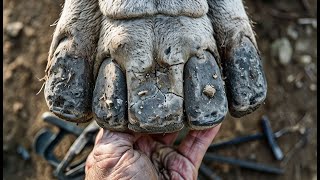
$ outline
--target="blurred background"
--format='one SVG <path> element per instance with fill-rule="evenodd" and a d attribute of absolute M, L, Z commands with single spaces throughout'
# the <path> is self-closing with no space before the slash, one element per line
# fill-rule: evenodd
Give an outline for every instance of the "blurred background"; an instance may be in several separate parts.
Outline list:
<path fill-rule="evenodd" d="M 268 83 L 268 92 L 266 101 L 260 108 L 253 113 L 242 118 L 233 118 L 228 115 L 224 122 L 218 135 L 214 142 L 217 142 L 239 136 L 262 132 L 260 121 L 263 114 L 270 118 L 271 126 L 274 131 L 287 127 L 294 127 L 295 131 L 276 140 L 284 154 L 284 160 L 280 161 L 275 160 L 266 140 L 249 142 L 239 146 L 233 146 L 217 151 L 220 155 L 264 163 L 284 168 L 286 172 L 282 175 L 276 175 L 258 172 L 222 163 L 212 162 L 206 164 L 223 179 L 236 179 L 243 180 L 250 179 L 313 180 L 317 179 L 316 149 L 317 145 L 316 127 L 317 83 L 317 0 L 246 0 L 247 12 L 250 18 L 255 22 L 254 29 L 261 54 Z M 35 153 L 32 144 L 36 133 L 43 127 L 54 128 L 41 119 L 42 113 L 48 110 L 44 100 L 43 91 L 37 95 L 44 81 L 39 81 L 44 75 L 51 38 L 55 27 L 50 25 L 58 20 L 64 1 L 60 0 L 4 0 L 3 21 L 4 25 L 3 44 L 3 62 L 4 68 L 3 85 L 4 89 L 3 154 L 3 165 L 4 179 L 53 179 L 53 170 L 46 161 Z M 70 137 L 63 141 L 55 151 L 62 157 L 74 139 Z M 305 139 L 306 131 L 310 132 Z"/>

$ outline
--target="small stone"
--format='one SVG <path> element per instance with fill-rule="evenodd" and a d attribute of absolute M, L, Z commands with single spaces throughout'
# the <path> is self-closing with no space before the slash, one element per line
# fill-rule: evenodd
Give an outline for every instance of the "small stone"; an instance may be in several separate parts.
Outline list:
<path fill-rule="evenodd" d="M 298 53 L 304 53 L 309 52 L 309 51 L 311 48 L 310 40 L 308 39 L 298 39 L 295 43 L 295 52 Z"/>
<path fill-rule="evenodd" d="M 303 87 L 303 83 L 300 81 L 296 81 L 295 84 L 297 88 L 302 88 Z"/>
<path fill-rule="evenodd" d="M 317 89 L 317 88 L 316 84 L 312 84 L 314 83 L 310 84 L 309 89 L 312 91 L 316 91 Z"/>
<path fill-rule="evenodd" d="M 111 100 L 107 100 L 105 101 L 108 107 L 109 110 L 113 105 L 113 102 Z"/>
<path fill-rule="evenodd" d="M 293 50 L 289 40 L 286 38 L 281 38 L 272 43 L 271 48 L 271 52 L 272 56 L 276 58 L 279 62 L 280 64 L 285 65 L 289 64 L 292 58 L 292 56 Z"/>
<path fill-rule="evenodd" d="M 26 27 L 25 29 L 24 27 L 24 33 L 27 35 L 25 36 L 31 37 L 35 35 L 35 30 L 34 29 L 30 27 Z"/>
<path fill-rule="evenodd" d="M 141 96 L 146 95 L 148 91 L 144 90 L 146 91 L 142 91 L 138 92 L 138 95 Z"/>
<path fill-rule="evenodd" d="M 300 56 L 298 60 L 299 62 L 300 63 L 306 65 L 311 63 L 312 61 L 312 57 L 309 55 L 304 55 Z"/>
<path fill-rule="evenodd" d="M 13 112 L 16 113 L 17 113 L 22 110 L 23 106 L 24 105 L 20 102 L 15 102 L 13 105 Z"/>
<path fill-rule="evenodd" d="M 203 91 L 203 93 L 207 96 L 211 98 L 215 95 L 216 91 L 216 89 L 211 85 L 206 85 Z"/>
<path fill-rule="evenodd" d="M 3 45 L 3 50 L 5 53 L 9 51 L 10 51 L 10 50 L 13 46 L 13 44 L 9 41 L 5 41 Z"/>
<path fill-rule="evenodd" d="M 290 25 L 289 27 L 288 25 L 287 31 L 287 35 L 294 40 L 296 40 L 298 37 L 298 32 L 295 28 L 294 30 L 294 26 Z"/>
<path fill-rule="evenodd" d="M 213 78 L 216 79 L 217 79 L 218 75 L 217 74 L 213 74 Z"/>
<path fill-rule="evenodd" d="M 122 104 L 123 100 L 121 99 L 116 99 L 117 103 L 118 104 Z"/>
<path fill-rule="evenodd" d="M 287 82 L 291 83 L 291 81 L 292 83 L 295 79 L 294 75 L 290 74 L 287 78 Z"/>
<path fill-rule="evenodd" d="M 11 22 L 13 23 L 9 23 L 6 28 L 6 32 L 7 32 L 9 36 L 13 37 L 17 37 L 20 33 L 23 28 L 23 24 L 20 22 Z"/>
<path fill-rule="evenodd" d="M 301 127 L 299 128 L 299 132 L 301 135 L 305 134 L 306 130 L 306 128 L 305 127 Z"/>

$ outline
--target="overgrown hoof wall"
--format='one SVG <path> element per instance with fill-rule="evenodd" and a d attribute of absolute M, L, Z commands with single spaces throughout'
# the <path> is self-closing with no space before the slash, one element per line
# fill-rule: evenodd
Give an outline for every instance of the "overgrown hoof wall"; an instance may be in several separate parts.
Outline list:
<path fill-rule="evenodd" d="M 48 76 L 45 85 L 44 93 L 46 102 L 49 107 L 49 110 L 59 117 L 69 121 L 76 122 L 87 122 L 91 117 L 91 103 L 89 103 L 88 99 L 91 99 L 91 72 L 90 67 L 87 60 L 80 58 L 70 56 L 66 53 L 62 51 L 57 54 L 51 62 L 51 66 L 48 72 Z"/>
<path fill-rule="evenodd" d="M 247 37 L 243 37 L 242 42 L 238 45 L 233 47 L 230 52 L 225 61 L 224 66 L 224 71 L 226 78 L 226 84 L 227 94 L 229 105 L 230 114 L 235 117 L 241 117 L 252 112 L 256 109 L 262 104 L 266 97 L 267 89 L 267 85 L 260 57 L 256 49 L 251 41 Z"/>
<path fill-rule="evenodd" d="M 192 57 L 185 66 L 184 71 L 184 77 L 185 109 L 188 122 L 190 129 L 198 129 L 196 130 L 206 129 L 212 127 L 221 122 L 224 118 L 226 114 L 228 109 L 227 105 L 227 101 L 219 67 L 216 62 L 213 56 L 209 52 L 205 52 L 205 59 L 200 59 L 196 57 Z"/>
<path fill-rule="evenodd" d="M 100 67 L 95 86 L 92 106 L 96 121 L 101 127 L 106 128 L 112 130 L 122 131 L 126 131 L 128 122 L 127 121 L 127 95 L 126 82 L 125 77 L 121 70 L 119 66 L 110 59 L 104 61 Z"/>
<path fill-rule="evenodd" d="M 138 94 L 137 99 L 129 108 L 129 127 L 132 131 L 150 133 L 161 133 L 172 132 L 177 131 L 183 128 L 183 98 L 174 94 L 169 92 L 165 93 L 156 87 L 156 85 L 151 82 L 146 82 L 140 86 L 137 90 Z M 144 94 L 140 94 L 141 92 L 145 92 Z"/>

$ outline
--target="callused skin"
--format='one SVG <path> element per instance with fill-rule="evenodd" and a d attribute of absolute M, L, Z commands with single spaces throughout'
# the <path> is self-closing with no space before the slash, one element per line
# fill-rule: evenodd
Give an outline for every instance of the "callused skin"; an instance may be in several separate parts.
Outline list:
<path fill-rule="evenodd" d="M 222 121 L 229 109 L 232 116 L 240 117 L 252 112 L 265 100 L 267 88 L 266 82 L 259 53 L 252 29 L 241 0 L 181 0 L 177 1 L 153 0 L 117 0 L 113 1 L 101 0 L 66 0 L 61 17 L 57 24 L 49 54 L 45 88 L 45 97 L 50 110 L 59 116 L 67 120 L 77 122 L 86 122 L 93 116 L 100 126 L 104 128 L 119 131 L 132 131 L 144 133 L 168 133 L 177 131 L 187 125 L 189 129 L 203 130 L 213 127 Z"/>
<path fill-rule="evenodd" d="M 199 131 L 190 131 L 185 138 L 176 149 L 172 145 L 177 136 L 177 133 L 153 135 L 135 133 L 131 134 L 129 133 L 113 132 L 105 129 L 101 129 L 97 136 L 94 148 L 87 160 L 85 171 L 87 180 L 96 179 L 106 180 L 113 179 L 126 179 L 175 180 L 185 179 L 186 180 L 196 180 L 199 168 L 203 157 L 208 147 L 218 132 L 220 127 L 220 124 L 215 127 L 210 129 Z"/>

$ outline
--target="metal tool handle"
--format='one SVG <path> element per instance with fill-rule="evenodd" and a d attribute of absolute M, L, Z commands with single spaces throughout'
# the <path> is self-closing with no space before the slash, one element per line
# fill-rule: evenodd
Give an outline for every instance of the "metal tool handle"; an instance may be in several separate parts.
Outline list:
<path fill-rule="evenodd" d="M 274 155 L 277 160 L 282 160 L 284 156 L 282 151 L 276 141 L 271 127 L 269 119 L 268 120 L 267 116 L 263 116 L 261 121 L 262 123 L 262 127 L 265 135 L 272 151 Z"/>
<path fill-rule="evenodd" d="M 284 172 L 284 170 L 280 168 L 275 167 L 259 163 L 242 160 L 226 157 L 220 155 L 216 155 L 212 153 L 209 153 L 207 152 L 204 157 L 204 160 L 211 161 L 215 161 L 223 163 L 226 163 L 242 167 L 243 168 L 249 169 L 257 171 L 275 174 L 283 174 Z"/>

